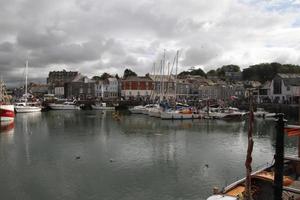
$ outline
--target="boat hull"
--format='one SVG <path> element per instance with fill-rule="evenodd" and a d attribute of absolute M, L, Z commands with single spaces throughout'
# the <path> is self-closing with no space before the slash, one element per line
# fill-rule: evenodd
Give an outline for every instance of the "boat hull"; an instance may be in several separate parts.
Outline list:
<path fill-rule="evenodd" d="M 198 114 L 193 113 L 189 114 L 180 113 L 170 112 L 161 112 L 161 119 L 168 120 L 175 120 L 192 119 L 196 119 L 200 118 L 200 115 Z"/>
<path fill-rule="evenodd" d="M 55 104 L 49 104 L 49 107 L 53 110 L 80 110 L 80 107 L 75 105 L 71 105 Z"/>
<path fill-rule="evenodd" d="M 41 112 L 41 107 L 31 106 L 15 106 L 15 111 L 18 113 L 26 113 L 37 112 Z"/>
<path fill-rule="evenodd" d="M 115 107 L 107 107 L 103 106 L 91 105 L 92 109 L 95 110 L 115 110 Z"/>
<path fill-rule="evenodd" d="M 9 121 L 13 121 L 15 116 L 14 109 L 14 105 L 0 105 L 0 121 L 3 122 Z"/>

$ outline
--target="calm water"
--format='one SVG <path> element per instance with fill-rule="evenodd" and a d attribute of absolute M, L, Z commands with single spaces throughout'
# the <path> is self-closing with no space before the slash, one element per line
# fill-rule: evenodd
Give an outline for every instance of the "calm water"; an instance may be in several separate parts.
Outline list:
<path fill-rule="evenodd" d="M 131 200 L 135 199 L 152 200 L 185 200 L 204 199 L 210 195 L 213 187 L 217 186 L 221 188 L 244 175 L 244 164 L 247 140 L 247 122 L 232 122 L 199 120 L 189 121 L 164 121 L 141 115 L 122 115 L 120 122 L 114 119 L 111 112 L 102 113 L 98 111 L 52 111 L 43 113 L 17 114 L 13 129 L 3 131 L 0 135 L 0 189 L 1 199 L 34 200 L 82 199 L 99 200 Z M 253 167 L 255 170 L 268 162 L 272 162 L 275 136 L 274 122 L 261 120 L 256 122 L 255 127 L 254 161 Z M 286 154 L 295 154 L 296 139 L 286 138 Z"/>

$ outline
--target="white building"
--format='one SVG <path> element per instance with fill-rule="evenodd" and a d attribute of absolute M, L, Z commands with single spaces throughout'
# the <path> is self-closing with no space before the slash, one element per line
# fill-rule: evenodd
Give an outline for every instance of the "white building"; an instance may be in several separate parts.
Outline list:
<path fill-rule="evenodd" d="M 100 98 L 103 100 L 113 100 L 118 98 L 119 96 L 119 82 L 117 78 L 113 77 L 102 80 L 100 80 L 96 82 L 95 87 L 95 94 L 96 98 Z"/>
<path fill-rule="evenodd" d="M 270 95 L 269 97 L 273 103 L 299 103 L 300 91 L 300 74 L 288 74 L 278 73 L 273 79 L 270 85 Z"/>

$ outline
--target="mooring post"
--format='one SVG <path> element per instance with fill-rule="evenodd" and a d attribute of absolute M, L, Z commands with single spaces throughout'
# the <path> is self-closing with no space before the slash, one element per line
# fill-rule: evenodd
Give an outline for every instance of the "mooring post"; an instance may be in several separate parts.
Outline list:
<path fill-rule="evenodd" d="M 274 200 L 282 200 L 283 177 L 283 173 L 284 155 L 284 114 L 281 114 L 281 113 L 277 115 L 278 117 L 278 119 L 276 129 L 276 152 L 274 158 L 275 158 L 275 162 L 274 167 L 275 165 L 274 187 Z"/>

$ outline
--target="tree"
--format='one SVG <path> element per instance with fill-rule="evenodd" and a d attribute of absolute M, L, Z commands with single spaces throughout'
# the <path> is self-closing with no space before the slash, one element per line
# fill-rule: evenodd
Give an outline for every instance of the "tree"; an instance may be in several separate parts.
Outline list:
<path fill-rule="evenodd" d="M 105 72 L 106 73 L 104 73 L 100 76 L 101 80 L 105 80 L 105 79 L 113 77 L 111 75 Z"/>
<path fill-rule="evenodd" d="M 209 71 L 208 71 L 206 75 L 209 76 L 217 76 L 217 74 L 216 70 L 211 70 Z"/>
<path fill-rule="evenodd" d="M 131 70 L 129 69 L 125 69 L 124 72 L 123 77 L 124 79 L 130 76 L 137 76 L 137 74 Z"/>
<path fill-rule="evenodd" d="M 262 82 L 269 81 L 267 80 L 272 80 L 277 73 L 300 73 L 300 66 L 296 65 L 286 64 L 282 64 L 274 62 L 272 63 L 263 63 L 250 66 L 249 67 L 249 68 L 244 69 L 242 73 L 243 77 L 243 80 L 256 80 Z"/>
<path fill-rule="evenodd" d="M 196 69 L 192 68 L 190 68 L 189 71 L 184 71 L 178 74 L 178 78 L 184 78 L 189 75 L 194 75 L 199 76 L 206 77 L 206 75 L 204 71 L 200 68 Z"/>
<path fill-rule="evenodd" d="M 98 81 L 102 79 L 98 76 L 94 76 L 93 75 L 92 80 Z"/>

